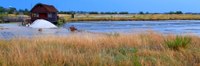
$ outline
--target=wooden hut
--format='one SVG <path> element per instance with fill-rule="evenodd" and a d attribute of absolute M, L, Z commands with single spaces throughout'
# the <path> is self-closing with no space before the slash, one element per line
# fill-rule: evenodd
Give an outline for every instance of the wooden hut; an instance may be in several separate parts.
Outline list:
<path fill-rule="evenodd" d="M 39 3 L 35 5 L 31 10 L 31 16 L 30 14 L 31 18 L 31 22 L 32 22 L 38 19 L 44 19 L 51 22 L 55 24 L 57 24 L 58 16 L 58 10 L 52 5 L 50 5 Z"/>

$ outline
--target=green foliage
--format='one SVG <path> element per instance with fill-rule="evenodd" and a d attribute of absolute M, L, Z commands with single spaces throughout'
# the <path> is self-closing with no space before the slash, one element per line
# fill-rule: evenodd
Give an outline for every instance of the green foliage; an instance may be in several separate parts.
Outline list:
<path fill-rule="evenodd" d="M 180 48 L 186 48 L 188 44 L 189 45 L 191 42 L 191 38 L 190 37 L 180 36 L 175 36 L 177 37 L 173 40 L 165 40 L 165 44 L 167 44 L 167 46 L 171 49 L 178 50 Z"/>
<path fill-rule="evenodd" d="M 10 7 L 8 10 L 9 15 L 10 14 L 15 14 L 13 13 L 17 12 L 17 9 L 13 7 Z"/>
<path fill-rule="evenodd" d="M 132 58 L 134 66 L 142 66 L 142 65 L 139 61 L 139 57 L 135 54 L 131 56 L 133 57 Z"/>
<path fill-rule="evenodd" d="M 102 54 L 107 54 L 112 55 L 113 59 L 115 62 L 115 63 L 119 63 L 119 64 L 115 64 L 117 65 L 121 65 L 120 64 L 120 62 L 127 61 L 131 61 L 134 66 L 141 66 L 141 64 L 139 60 L 139 56 L 135 54 L 139 51 L 135 48 L 133 47 L 125 47 L 124 44 L 122 45 L 118 48 L 112 48 L 106 49 L 106 53 L 103 52 Z"/>
<path fill-rule="evenodd" d="M 24 9 L 23 11 L 23 9 L 19 9 L 18 12 L 18 13 L 22 13 L 26 15 L 29 15 L 30 13 L 28 9 Z"/>
<path fill-rule="evenodd" d="M 0 6 L 0 13 L 1 13 L 5 12 L 5 8 Z"/>
<path fill-rule="evenodd" d="M 181 11 L 176 11 L 176 14 L 183 14 L 183 12 Z"/>
<path fill-rule="evenodd" d="M 99 14 L 118 14 L 118 12 L 102 12 Z"/>
<path fill-rule="evenodd" d="M 57 26 L 60 26 L 64 24 L 65 23 L 65 19 L 63 18 L 59 18 L 57 22 Z"/>
<path fill-rule="evenodd" d="M 129 12 L 119 12 L 119 14 L 129 14 Z"/>
<path fill-rule="evenodd" d="M 97 12 L 89 12 L 89 14 L 100 14 Z"/>
<path fill-rule="evenodd" d="M 133 62 L 134 66 L 140 66 L 141 65 L 139 61 L 137 54 L 136 56 L 137 49 L 135 48 L 121 47 L 122 48 L 118 48 L 117 52 L 118 52 L 120 53 L 115 53 L 116 51 L 110 53 L 114 54 L 114 58 L 115 62 L 119 63 L 119 62 L 123 61 L 130 60 Z"/>
<path fill-rule="evenodd" d="M 118 60 L 120 56 L 121 57 L 125 59 L 124 56 L 126 56 L 127 57 L 129 53 L 131 56 L 130 55 L 131 59 L 129 60 L 132 60 L 134 65 L 135 66 L 142 66 L 140 62 L 139 63 L 139 59 L 137 55 L 136 56 L 136 52 L 139 51 L 135 48 L 119 48 L 119 52 L 122 54 L 119 56 L 117 56 Z"/>
<path fill-rule="evenodd" d="M 4 22 L 3 21 L 3 17 L 7 16 L 7 14 L 0 14 L 0 23 Z"/>
<path fill-rule="evenodd" d="M 75 18 L 75 14 L 71 14 L 71 18 Z"/>
<path fill-rule="evenodd" d="M 80 13 L 84 13 L 86 12 L 81 12 L 69 11 L 60 11 L 57 13 L 62 14 L 73 14 Z"/>
<path fill-rule="evenodd" d="M 167 14 L 183 14 L 183 12 L 181 11 L 176 11 L 174 12 L 172 11 Z"/>
<path fill-rule="evenodd" d="M 139 11 L 139 14 L 143 14 L 145 13 L 141 11 L 140 13 Z"/>
<path fill-rule="evenodd" d="M 22 13 L 26 15 L 29 15 L 29 10 L 27 9 L 20 9 L 18 10 L 14 7 L 5 8 L 0 6 L 0 14 L 8 14 L 6 13 L 11 14 L 17 14 Z"/>

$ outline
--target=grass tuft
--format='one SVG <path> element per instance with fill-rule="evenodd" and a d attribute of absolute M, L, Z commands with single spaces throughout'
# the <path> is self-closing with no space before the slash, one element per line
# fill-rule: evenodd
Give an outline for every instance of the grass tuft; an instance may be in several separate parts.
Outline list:
<path fill-rule="evenodd" d="M 166 40 L 165 42 L 170 49 L 179 50 L 181 48 L 186 48 L 191 42 L 191 38 L 190 37 L 182 36 L 176 36 L 176 38 L 172 40 Z"/>

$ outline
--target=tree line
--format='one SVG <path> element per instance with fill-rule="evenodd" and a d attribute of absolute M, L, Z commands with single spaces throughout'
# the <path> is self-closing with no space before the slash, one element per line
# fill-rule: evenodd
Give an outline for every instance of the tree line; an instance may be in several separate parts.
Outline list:
<path fill-rule="evenodd" d="M 194 13 L 190 12 L 184 13 L 181 11 L 173 11 L 162 13 L 157 13 L 145 12 L 141 11 L 137 13 L 133 13 L 127 12 L 123 11 L 125 12 L 103 12 L 93 11 L 89 12 L 85 11 L 60 11 L 57 13 L 62 14 L 200 14 L 200 13 Z"/>
<path fill-rule="evenodd" d="M 18 10 L 14 7 L 5 8 L 1 6 L 0 7 L 0 14 L 18 14 L 22 13 L 26 15 L 30 14 L 29 13 L 29 10 L 27 9 L 20 9 Z"/>
<path fill-rule="evenodd" d="M 60 11 L 57 13 L 62 14 L 129 14 L 129 12 L 104 12 L 90 11 L 91 12 L 83 11 Z"/>
<path fill-rule="evenodd" d="M 86 11 L 60 11 L 57 13 L 62 14 L 200 14 L 200 13 L 195 13 L 187 12 L 189 13 L 184 13 L 181 11 L 172 11 L 164 13 L 155 13 L 145 12 L 141 11 L 137 13 L 130 13 L 125 11 L 121 12 L 105 12 L 91 11 L 90 12 Z M 26 9 L 17 9 L 14 7 L 5 8 L 1 6 L 0 7 L 0 14 L 22 14 L 20 13 L 27 15 L 31 14 L 30 13 L 30 10 Z"/>

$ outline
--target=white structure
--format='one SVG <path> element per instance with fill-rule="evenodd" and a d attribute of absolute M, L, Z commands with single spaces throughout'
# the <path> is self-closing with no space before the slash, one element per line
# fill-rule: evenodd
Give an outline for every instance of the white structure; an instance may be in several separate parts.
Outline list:
<path fill-rule="evenodd" d="M 46 20 L 42 19 L 38 19 L 34 21 L 29 27 L 34 28 L 57 28 L 57 26 L 56 26 L 50 22 Z"/>

